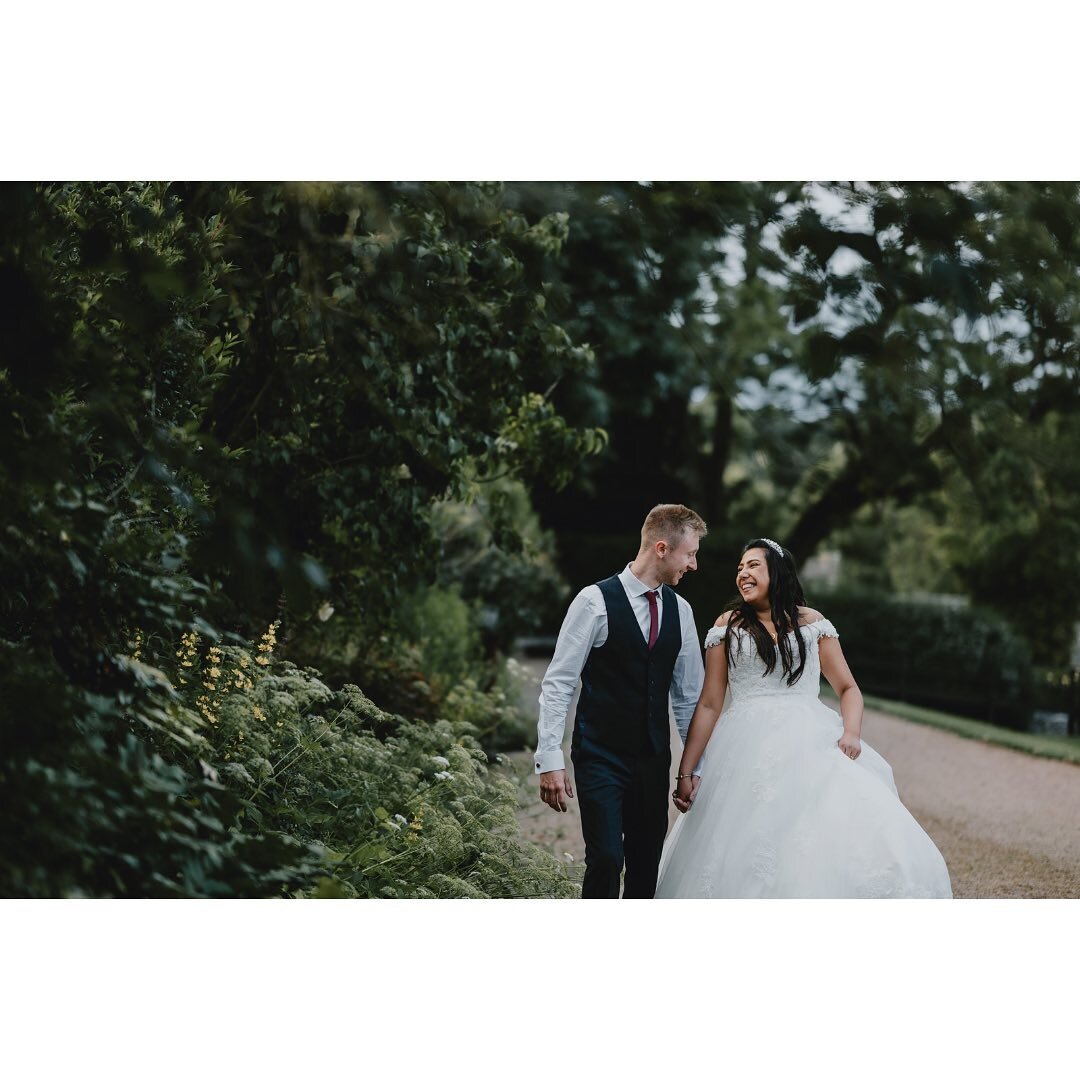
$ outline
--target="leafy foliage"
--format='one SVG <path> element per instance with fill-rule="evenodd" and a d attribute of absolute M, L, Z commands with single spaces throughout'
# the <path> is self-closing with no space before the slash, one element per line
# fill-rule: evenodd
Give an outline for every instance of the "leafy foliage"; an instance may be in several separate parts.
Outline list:
<path fill-rule="evenodd" d="M 253 611 L 278 611 L 311 639 L 330 624 L 319 613 L 348 612 L 360 641 L 386 641 L 386 655 L 400 654 L 392 626 L 397 597 L 431 577 L 433 503 L 467 496 L 487 478 L 545 473 L 558 484 L 603 437 L 569 427 L 543 394 L 562 373 L 592 360 L 545 311 L 540 264 L 562 241 L 566 222 L 557 216 L 531 220 L 503 205 L 497 185 L 370 185 L 72 184 L 7 186 L 0 201 L 0 493 L 7 515 L 0 546 L 4 580 L 0 617 L 4 814 L 0 867 L 9 892 L 29 895 L 264 895 L 308 883 L 324 856 L 315 841 L 286 832 L 236 832 L 236 793 L 200 765 L 196 726 L 174 721 L 168 684 L 130 659 L 137 630 L 149 656 L 168 656 L 191 626 L 224 649 L 254 632 Z"/>
<path fill-rule="evenodd" d="M 442 501 L 433 507 L 433 526 L 439 537 L 436 584 L 443 592 L 459 586 L 466 597 L 479 608 L 479 622 L 485 651 L 490 655 L 509 652 L 516 638 L 536 632 L 548 616 L 562 613 L 568 591 L 556 561 L 557 548 L 553 534 L 541 528 L 524 483 L 505 479 L 479 486 L 475 497 L 467 502 Z"/>
<path fill-rule="evenodd" d="M 273 655 L 273 627 L 253 658 L 251 650 L 234 646 L 182 649 L 177 681 L 186 676 L 175 715 L 201 731 L 196 751 L 212 764 L 206 770 L 238 800 L 237 827 L 256 836 L 285 838 L 324 855 L 320 878 L 307 888 L 320 896 L 444 897 L 569 896 L 575 893 L 560 864 L 543 850 L 521 841 L 514 818 L 516 788 L 489 760 L 466 722 L 450 719 L 420 723 L 385 714 L 354 684 L 333 692 L 313 669 L 302 669 Z"/>
<path fill-rule="evenodd" d="M 742 223 L 775 213 L 772 188 L 738 184 L 608 183 L 579 185 L 514 185 L 509 194 L 533 212 L 564 208 L 569 211 L 568 241 L 549 256 L 550 304 L 576 339 L 589 342 L 596 355 L 596 366 L 566 373 L 555 392 L 555 402 L 573 422 L 604 427 L 611 439 L 610 451 L 583 464 L 564 494 L 541 483 L 536 494 L 544 522 L 564 536 L 622 530 L 635 534 L 648 508 L 659 501 L 701 501 L 709 470 L 701 449 L 711 433 L 704 417 L 690 408 L 693 390 L 710 381 L 735 393 L 736 365 L 728 348 L 720 348 L 717 308 L 730 301 L 731 291 L 721 283 L 719 295 L 709 279 L 723 258 L 722 244 Z M 726 502 L 709 499 L 708 507 L 715 515 Z M 564 544 L 564 557 L 571 553 L 571 541 Z"/>

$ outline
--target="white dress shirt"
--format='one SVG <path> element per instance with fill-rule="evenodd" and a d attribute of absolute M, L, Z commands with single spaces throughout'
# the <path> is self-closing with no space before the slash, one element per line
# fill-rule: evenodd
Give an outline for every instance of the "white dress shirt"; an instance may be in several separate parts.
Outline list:
<path fill-rule="evenodd" d="M 583 669 L 593 648 L 603 645 L 608 636 L 608 621 L 605 601 L 598 585 L 592 584 L 581 590 L 571 603 L 560 630 L 553 657 L 541 685 L 537 751 L 534 756 L 535 773 L 565 769 L 562 745 L 568 712 Z M 673 592 L 678 605 L 682 642 L 673 670 L 670 698 L 678 731 L 684 743 L 703 684 L 704 667 L 691 606 L 685 599 Z M 618 576 L 647 643 L 650 629 L 649 601 L 646 595 L 651 589 L 630 572 L 629 564 Z M 664 591 L 658 587 L 657 606 L 658 628 L 662 626 Z"/>

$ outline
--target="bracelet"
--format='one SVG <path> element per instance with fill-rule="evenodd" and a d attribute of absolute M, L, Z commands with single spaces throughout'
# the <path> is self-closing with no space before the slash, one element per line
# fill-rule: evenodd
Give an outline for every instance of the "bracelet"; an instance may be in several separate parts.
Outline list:
<path fill-rule="evenodd" d="M 688 774 L 679 774 L 675 777 L 677 781 L 685 778 L 693 778 L 693 773 Z"/>

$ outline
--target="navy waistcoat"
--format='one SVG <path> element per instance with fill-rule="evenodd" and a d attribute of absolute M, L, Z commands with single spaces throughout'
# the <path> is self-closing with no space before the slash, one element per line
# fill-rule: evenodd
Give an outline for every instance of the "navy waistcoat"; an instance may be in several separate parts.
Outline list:
<path fill-rule="evenodd" d="M 571 745 L 577 748 L 583 735 L 613 750 L 629 753 L 662 753 L 670 745 L 669 694 L 674 666 L 683 642 L 677 596 L 669 586 L 662 585 L 663 611 L 658 638 L 651 653 L 618 575 L 597 583 L 606 605 L 609 632 L 603 645 L 592 649 L 581 675 L 582 684 Z"/>

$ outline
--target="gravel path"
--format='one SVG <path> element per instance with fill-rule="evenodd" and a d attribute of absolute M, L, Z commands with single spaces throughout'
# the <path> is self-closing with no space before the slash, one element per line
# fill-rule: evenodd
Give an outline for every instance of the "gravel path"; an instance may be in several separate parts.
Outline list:
<path fill-rule="evenodd" d="M 863 738 L 891 764 L 901 799 L 941 850 L 949 869 L 956 898 L 1080 898 L 1080 766 L 1034 757 L 1014 750 L 988 745 L 868 709 L 863 723 Z M 530 751 L 509 755 L 521 783 L 519 820 L 523 833 L 559 857 L 580 880 L 584 852 L 575 799 L 566 814 L 556 813 L 540 802 Z M 547 661 L 526 660 L 528 708 L 533 709 Z M 673 775 L 678 762 L 680 740 L 673 730 Z M 671 807 L 671 822 L 678 813 Z"/>

